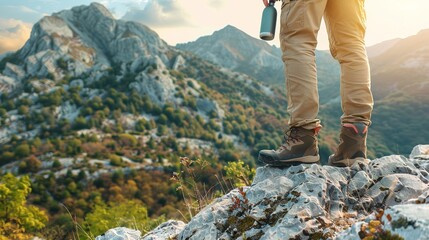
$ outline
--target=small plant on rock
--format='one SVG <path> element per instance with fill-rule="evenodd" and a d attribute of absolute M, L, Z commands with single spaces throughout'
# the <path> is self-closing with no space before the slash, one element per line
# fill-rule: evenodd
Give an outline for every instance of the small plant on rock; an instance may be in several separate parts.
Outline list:
<path fill-rule="evenodd" d="M 197 213 L 210 203 L 214 196 L 213 190 L 214 188 L 212 187 L 207 190 L 205 186 L 198 183 L 197 180 L 198 179 L 197 172 L 201 172 L 208 164 L 206 161 L 198 159 L 196 160 L 192 160 L 186 157 L 181 157 L 180 160 L 182 170 L 178 173 L 174 172 L 171 180 L 177 184 L 176 190 L 182 193 L 183 200 L 188 210 L 189 217 L 192 217 L 196 213 Z"/>
<path fill-rule="evenodd" d="M 391 231 L 384 229 L 384 222 L 381 220 L 384 214 L 384 211 L 385 210 L 381 209 L 376 212 L 376 219 L 372 220 L 368 223 L 364 223 L 361 227 L 361 229 L 359 233 L 359 237 L 364 240 L 379 240 L 383 239 L 396 240 L 404 240 L 404 238 L 403 238 L 397 234 L 393 234 Z"/>

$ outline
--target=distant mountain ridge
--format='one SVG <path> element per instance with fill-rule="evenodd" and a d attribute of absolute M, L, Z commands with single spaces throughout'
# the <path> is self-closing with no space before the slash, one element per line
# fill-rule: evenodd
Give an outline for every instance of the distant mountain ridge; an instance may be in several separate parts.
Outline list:
<path fill-rule="evenodd" d="M 396 39 L 387 40 L 377 44 L 367 47 L 367 54 L 369 58 L 373 58 L 377 56 L 382 54 L 387 51 L 392 47 L 399 41 L 402 40 L 399 38 L 394 38 Z"/>
<path fill-rule="evenodd" d="M 232 70 L 242 72 L 259 79 L 263 79 L 264 82 L 277 84 L 284 82 L 283 73 L 276 70 L 284 68 L 281 59 L 281 52 L 276 46 L 270 46 L 264 42 L 253 38 L 235 27 L 228 25 L 222 29 L 214 32 L 212 35 L 200 37 L 194 42 L 190 42 L 182 44 L 177 44 L 176 47 L 183 50 L 189 51 L 204 59 L 216 64 Z"/>
<path fill-rule="evenodd" d="M 270 46 L 267 42 L 254 38 L 235 27 L 228 25 L 222 29 L 214 32 L 212 35 L 200 37 L 195 41 L 176 45 L 177 48 L 191 52 L 204 59 L 229 69 L 244 73 L 262 82 L 270 84 L 279 87 L 283 90 L 285 87 L 284 66 L 281 49 L 275 46 Z M 332 100 L 332 94 L 339 91 L 339 65 L 327 52 L 316 50 L 316 56 L 321 102 L 324 103 Z"/>
<path fill-rule="evenodd" d="M 374 88 L 378 98 L 386 96 L 392 93 L 402 92 L 405 94 L 410 94 L 418 98 L 426 98 L 429 90 L 428 77 L 429 79 L 429 45 L 427 44 L 429 41 L 429 29 L 421 31 L 415 35 L 404 39 L 399 40 L 387 51 L 371 59 L 372 73 L 374 81 Z"/>

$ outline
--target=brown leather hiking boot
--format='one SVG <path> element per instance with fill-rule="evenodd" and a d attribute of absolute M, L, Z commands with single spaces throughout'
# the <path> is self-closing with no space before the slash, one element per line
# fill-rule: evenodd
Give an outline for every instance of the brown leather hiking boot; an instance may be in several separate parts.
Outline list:
<path fill-rule="evenodd" d="M 285 134 L 285 143 L 276 150 L 260 150 L 258 160 L 268 165 L 278 167 L 286 167 L 294 165 L 302 164 L 306 164 L 319 163 L 319 153 L 317 135 L 319 128 L 310 130 L 300 127 L 295 127 L 289 129 Z"/>
<path fill-rule="evenodd" d="M 340 137 L 340 143 L 336 153 L 330 156 L 328 161 L 328 165 L 340 167 L 349 167 L 353 165 L 357 161 L 370 162 L 366 157 L 366 141 L 368 129 L 368 126 L 362 123 L 358 123 L 350 124 L 352 123 L 347 123 L 342 126 Z"/>

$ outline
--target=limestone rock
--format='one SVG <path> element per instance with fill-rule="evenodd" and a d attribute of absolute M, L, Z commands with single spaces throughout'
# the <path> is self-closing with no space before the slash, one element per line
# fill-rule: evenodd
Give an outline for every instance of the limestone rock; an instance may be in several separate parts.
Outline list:
<path fill-rule="evenodd" d="M 12 78 L 4 75 L 0 74 L 0 95 L 3 93 L 9 93 L 13 91 L 20 85 L 19 82 Z"/>
<path fill-rule="evenodd" d="M 118 227 L 118 228 L 108 230 L 105 234 L 102 235 L 95 238 L 97 240 L 137 240 L 141 239 L 141 232 L 137 230 L 134 230 L 122 227 Z"/>
<path fill-rule="evenodd" d="M 25 77 L 25 73 L 23 69 L 21 67 L 11 63 L 6 63 L 5 69 L 3 70 L 3 74 L 12 78 L 16 79 L 20 81 Z"/>
<path fill-rule="evenodd" d="M 429 160 L 429 145 L 418 145 L 414 147 L 409 157 L 411 158 L 409 159 Z"/>
<path fill-rule="evenodd" d="M 387 210 L 384 215 L 384 219 L 388 224 L 387 229 L 391 229 L 392 233 L 396 233 L 401 236 L 405 239 L 413 239 L 418 240 L 429 239 L 429 204 L 423 204 L 421 205 L 401 205 L 395 206 Z M 387 218 L 389 214 L 391 218 L 390 222 Z"/>
<path fill-rule="evenodd" d="M 224 116 L 224 112 L 220 107 L 216 101 L 210 99 L 204 98 L 198 98 L 196 104 L 198 111 L 199 111 L 207 115 L 211 113 L 210 112 L 214 111 L 216 114 L 218 116 L 222 118 Z"/>
<path fill-rule="evenodd" d="M 70 82 L 70 87 L 78 87 L 82 88 L 84 87 L 84 83 L 82 79 L 76 79 Z"/>
<path fill-rule="evenodd" d="M 186 64 L 186 60 L 181 56 L 183 55 L 178 55 L 175 60 L 172 66 L 172 69 L 177 70 L 181 67 L 185 65 Z"/>
<path fill-rule="evenodd" d="M 185 223 L 181 221 L 170 220 L 160 225 L 152 231 L 144 236 L 143 235 L 143 240 L 157 240 L 172 239 L 180 233 L 183 229 L 186 224 Z"/>
<path fill-rule="evenodd" d="M 380 237 L 379 239 L 391 239 L 394 237 L 405 239 L 422 240 L 429 239 L 429 204 L 406 204 L 404 205 L 397 205 L 389 208 L 383 212 L 381 218 L 379 219 L 373 215 L 366 218 L 364 222 L 356 222 L 351 228 L 339 233 L 335 239 L 340 240 L 348 240 L 361 239 L 361 235 L 365 234 L 371 236 L 370 228 L 376 229 L 379 235 L 390 236 L 390 238 L 384 238 Z"/>
<path fill-rule="evenodd" d="M 158 105 L 162 105 L 169 101 L 174 102 L 175 86 L 171 78 L 167 76 L 163 75 L 149 75 L 142 73 L 135 77 L 137 81 L 130 84 L 128 88 L 137 90 L 140 94 L 149 96 L 150 100 Z"/>
<path fill-rule="evenodd" d="M 70 122 L 73 122 L 75 118 L 79 115 L 79 110 L 76 106 L 76 105 L 70 103 L 70 101 L 67 101 L 60 106 L 58 110 L 58 119 L 66 119 Z"/>

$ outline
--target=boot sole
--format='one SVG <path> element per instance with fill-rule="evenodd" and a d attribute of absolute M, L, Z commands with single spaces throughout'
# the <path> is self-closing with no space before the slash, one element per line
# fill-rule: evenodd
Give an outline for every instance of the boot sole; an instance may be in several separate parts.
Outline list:
<path fill-rule="evenodd" d="M 332 159 L 333 155 L 332 154 L 329 158 L 328 163 L 329 166 L 340 167 L 351 167 L 354 163 L 359 162 L 366 163 L 367 165 L 370 161 L 369 159 L 363 158 L 348 159 L 344 159 L 333 162 Z"/>
<path fill-rule="evenodd" d="M 318 155 L 316 156 L 305 156 L 303 157 L 286 160 L 276 160 L 272 158 L 274 157 L 268 156 L 264 156 L 262 159 L 261 156 L 258 157 L 258 161 L 263 163 L 269 166 L 276 167 L 287 167 L 299 165 L 304 164 L 319 164 L 320 166 L 320 156 Z M 263 160 L 265 159 L 269 161 L 267 161 Z"/>

